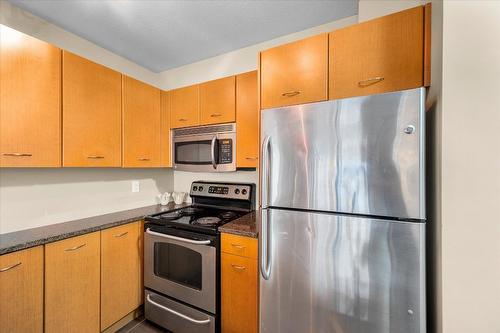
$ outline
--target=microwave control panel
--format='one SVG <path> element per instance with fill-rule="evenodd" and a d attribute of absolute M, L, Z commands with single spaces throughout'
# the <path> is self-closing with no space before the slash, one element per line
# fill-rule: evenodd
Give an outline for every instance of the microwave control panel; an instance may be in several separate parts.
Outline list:
<path fill-rule="evenodd" d="M 218 161 L 219 159 L 219 164 L 227 164 L 232 163 L 233 159 L 232 148 L 233 144 L 232 139 L 221 139 L 218 141 L 219 151 L 219 156 Z"/>

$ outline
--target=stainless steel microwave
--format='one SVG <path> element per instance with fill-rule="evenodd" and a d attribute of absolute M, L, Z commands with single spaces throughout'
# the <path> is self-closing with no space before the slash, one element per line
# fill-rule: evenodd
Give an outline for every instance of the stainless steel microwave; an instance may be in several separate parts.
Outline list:
<path fill-rule="evenodd" d="M 172 132 L 172 155 L 173 166 L 175 170 L 200 172 L 228 172 L 236 170 L 236 123 L 224 124 L 174 129 Z"/>

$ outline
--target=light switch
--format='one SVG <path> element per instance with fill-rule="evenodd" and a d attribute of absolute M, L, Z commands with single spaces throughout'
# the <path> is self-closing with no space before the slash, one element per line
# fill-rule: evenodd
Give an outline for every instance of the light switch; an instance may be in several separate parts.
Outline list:
<path fill-rule="evenodd" d="M 140 192 L 140 182 L 138 181 L 132 181 L 132 193 L 135 193 Z"/>

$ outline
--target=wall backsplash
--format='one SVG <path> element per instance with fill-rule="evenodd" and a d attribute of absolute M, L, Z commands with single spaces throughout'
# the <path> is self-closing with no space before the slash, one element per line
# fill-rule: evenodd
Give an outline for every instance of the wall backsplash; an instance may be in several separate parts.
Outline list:
<path fill-rule="evenodd" d="M 56 169 L 0 169 L 0 233 L 5 233 L 108 213 L 156 204 L 156 196 L 160 193 L 173 190 L 173 171 L 169 169 L 106 169 L 102 168 L 92 169 L 71 169 L 60 168 Z M 140 192 L 132 193 L 132 184 L 133 180 L 138 180 L 140 185 Z"/>

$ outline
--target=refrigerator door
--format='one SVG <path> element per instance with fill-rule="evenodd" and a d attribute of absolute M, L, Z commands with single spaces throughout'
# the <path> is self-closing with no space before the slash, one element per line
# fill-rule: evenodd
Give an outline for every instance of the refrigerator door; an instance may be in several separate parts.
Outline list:
<path fill-rule="evenodd" d="M 284 207 L 380 216 L 387 216 L 411 219 L 425 219 L 424 180 L 424 87 L 398 92 L 359 97 L 266 110 L 262 112 L 262 207 Z"/>
<path fill-rule="evenodd" d="M 260 282 L 260 333 L 269 333 L 421 333 L 425 332 L 425 223 L 400 222 L 323 213 L 318 213 L 273 209 L 263 210 L 260 238 L 261 267 Z"/>

